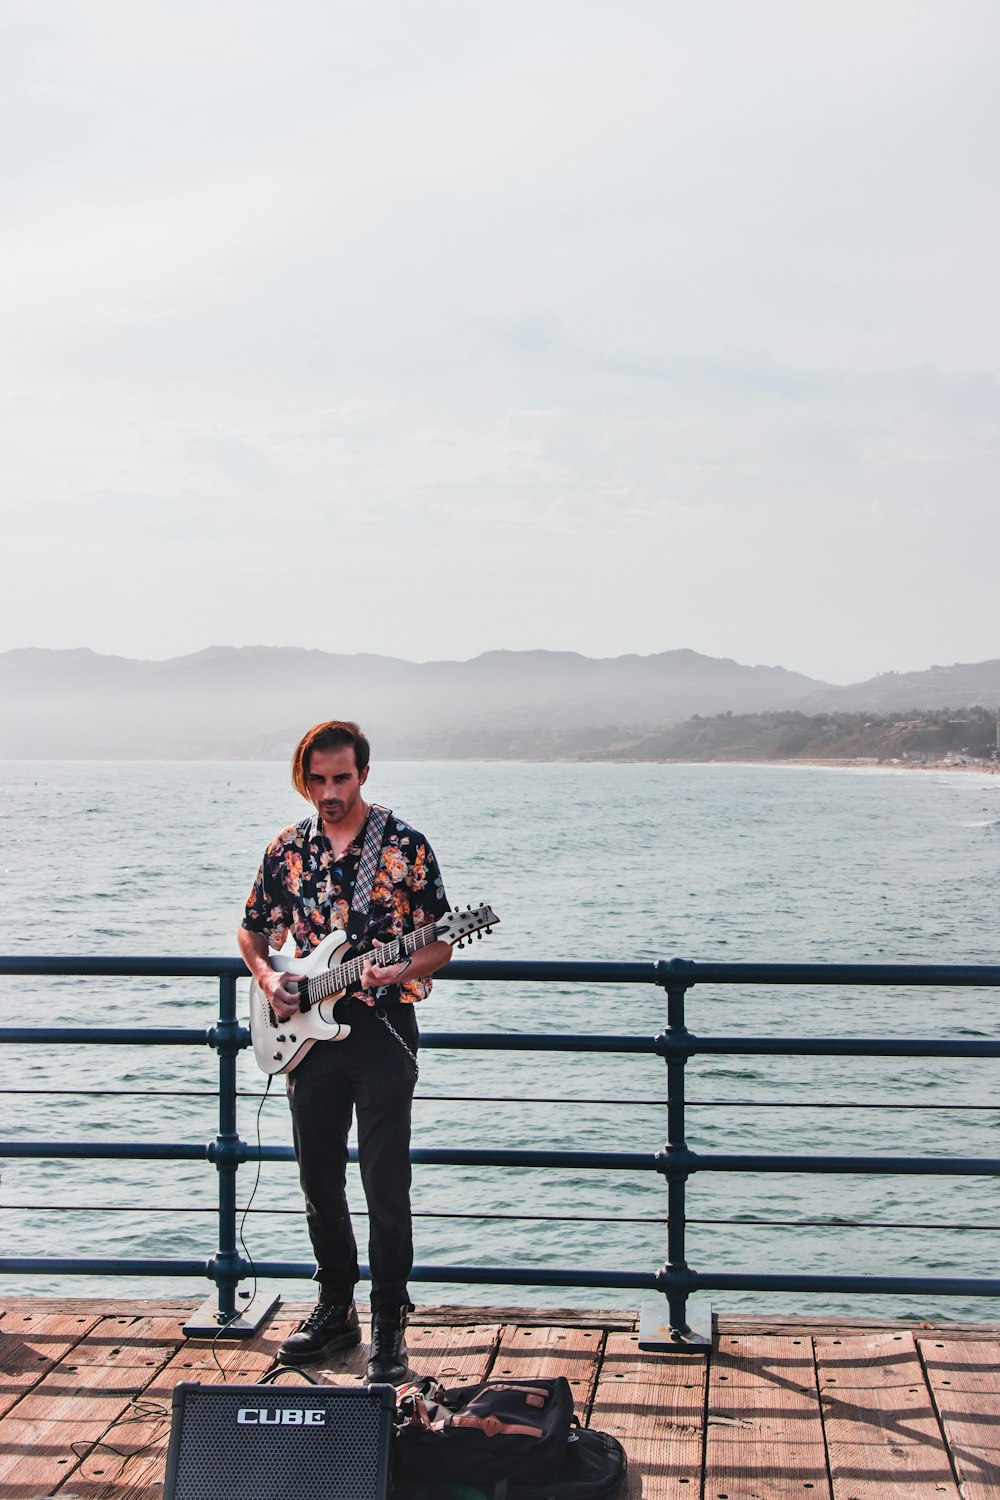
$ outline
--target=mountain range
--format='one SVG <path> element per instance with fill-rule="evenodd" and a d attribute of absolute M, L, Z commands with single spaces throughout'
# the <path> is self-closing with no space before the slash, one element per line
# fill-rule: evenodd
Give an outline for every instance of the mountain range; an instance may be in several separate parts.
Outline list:
<path fill-rule="evenodd" d="M 887 713 L 1000 704 L 1000 659 L 906 673 L 886 673 L 862 683 L 839 687 L 778 667 L 745 665 L 684 649 L 597 659 L 570 652 L 493 650 L 468 661 L 443 660 L 423 663 L 369 654 L 339 655 L 305 648 L 215 647 L 164 661 L 143 661 L 86 650 L 24 649 L 0 653 L 0 758 L 284 758 L 306 726 L 328 717 L 357 719 L 385 758 L 548 757 L 586 755 L 589 746 L 680 723 L 696 716 L 794 709 L 807 714 L 834 711 Z"/>

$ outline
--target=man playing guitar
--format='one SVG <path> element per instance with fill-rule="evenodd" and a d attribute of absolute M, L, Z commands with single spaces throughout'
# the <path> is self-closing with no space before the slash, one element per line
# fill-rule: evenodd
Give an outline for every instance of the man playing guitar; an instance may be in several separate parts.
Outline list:
<path fill-rule="evenodd" d="M 286 1077 L 294 1141 L 319 1286 L 316 1308 L 279 1350 L 283 1363 L 304 1364 L 360 1342 L 360 1325 L 352 1294 L 359 1274 L 356 1244 L 345 1191 L 349 1128 L 356 1110 L 360 1173 L 369 1211 L 372 1335 L 368 1381 L 398 1383 L 406 1373 L 405 1322 L 411 1306 L 406 1282 L 412 1265 L 409 1144 L 418 1032 L 413 1006 L 431 991 L 430 976 L 451 958 L 451 944 L 435 939 L 404 960 L 385 966 L 365 960 L 359 990 L 337 1002 L 338 1016 L 352 1028 L 343 1042 L 314 1044 Z M 334 927 L 347 931 L 356 886 L 372 883 L 366 912 L 353 914 L 367 948 L 442 918 L 448 907 L 436 859 L 424 836 L 392 815 L 363 801 L 371 747 L 355 722 L 329 720 L 307 731 L 292 758 L 292 784 L 316 808 L 314 815 L 282 831 L 268 847 L 248 900 L 238 937 L 241 954 L 279 1022 L 292 1019 L 300 1008 L 296 972 L 276 972 L 268 963 L 268 948 L 280 949 L 291 932 L 299 959 L 306 957 Z M 384 821 L 380 844 L 366 836 L 371 816 Z"/>

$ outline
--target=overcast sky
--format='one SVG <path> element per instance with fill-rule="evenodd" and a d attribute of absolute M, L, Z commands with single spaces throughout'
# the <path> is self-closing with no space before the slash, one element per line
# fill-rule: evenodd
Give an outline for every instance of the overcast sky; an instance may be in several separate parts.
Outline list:
<path fill-rule="evenodd" d="M 217 644 L 293 644 L 422 660 L 542 646 L 603 656 L 686 647 L 848 682 L 882 671 L 1000 656 L 996 597 L 1000 534 L 1000 218 L 997 187 L 999 6 L 989 0 L 278 0 L 3 0 L 0 4 L 0 297 L 4 572 L 0 646 L 84 646 L 131 656 L 166 657 Z"/>

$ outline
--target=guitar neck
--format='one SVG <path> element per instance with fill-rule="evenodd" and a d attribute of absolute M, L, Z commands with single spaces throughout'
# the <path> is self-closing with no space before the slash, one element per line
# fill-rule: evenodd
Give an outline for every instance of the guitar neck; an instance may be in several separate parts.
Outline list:
<path fill-rule="evenodd" d="M 388 965 L 409 957 L 420 949 L 435 941 L 437 933 L 436 923 L 430 923 L 380 946 L 361 953 L 311 979 L 308 984 L 309 1002 L 315 1004 L 331 995 L 360 982 L 365 964 L 372 958 L 376 958 L 380 966 Z"/>

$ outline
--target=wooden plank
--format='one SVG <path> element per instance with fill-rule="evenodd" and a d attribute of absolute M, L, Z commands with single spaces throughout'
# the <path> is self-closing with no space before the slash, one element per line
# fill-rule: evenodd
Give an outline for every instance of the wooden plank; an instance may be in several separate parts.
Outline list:
<path fill-rule="evenodd" d="M 71 1445 L 98 1441 L 107 1426 L 118 1421 L 172 1355 L 176 1346 L 169 1336 L 178 1320 L 130 1319 L 101 1320 L 0 1421 L 0 1496 L 5 1500 L 25 1500 L 31 1496 L 54 1493 L 80 1462 Z M 132 1343 L 123 1334 L 136 1335 Z"/>
<path fill-rule="evenodd" d="M 943 1468 L 939 1465 L 933 1454 L 919 1444 L 903 1443 L 894 1448 L 890 1445 L 875 1454 L 871 1445 L 842 1443 L 830 1456 L 831 1478 L 835 1500 L 954 1500 L 961 1493 L 955 1483 L 946 1454 Z"/>
<path fill-rule="evenodd" d="M 918 1339 L 918 1345 L 965 1500 L 995 1500 L 1000 1491 L 1000 1340 L 986 1339 L 975 1343 L 927 1337 Z"/>
<path fill-rule="evenodd" d="M 638 1350 L 638 1334 L 609 1332 L 588 1425 L 619 1438 L 629 1458 L 629 1475 L 619 1500 L 699 1500 L 704 1432 L 704 1412 L 707 1365 L 704 1355 L 655 1355 Z"/>
<path fill-rule="evenodd" d="M 725 1495 L 730 1500 L 778 1500 L 795 1495 L 796 1500 L 829 1500 L 830 1494 L 811 1338 L 728 1335 L 720 1340 L 709 1373 L 704 1488 L 706 1500 Z"/>
<path fill-rule="evenodd" d="M 0 1325 L 0 1418 L 4 1415 L 58 1363 L 98 1322 L 97 1315 L 77 1313 L 42 1313 L 6 1309 Z"/>
<path fill-rule="evenodd" d="M 807 1332 L 800 1331 L 791 1336 L 747 1335 L 734 1334 L 718 1337 L 712 1361 L 712 1387 L 713 1397 L 717 1386 L 769 1387 L 775 1390 L 804 1392 L 810 1396 L 818 1416 L 818 1403 L 815 1361 L 812 1340 Z"/>
<path fill-rule="evenodd" d="M 575 1410 L 583 1420 L 590 1409 L 605 1337 L 600 1329 L 547 1326 L 508 1326 L 503 1330 L 491 1373 L 492 1378 L 521 1378 L 565 1376 L 573 1392 Z"/>
<path fill-rule="evenodd" d="M 407 1329 L 407 1343 L 410 1355 L 411 1376 L 433 1376 L 446 1386 L 471 1385 L 488 1377 L 499 1346 L 502 1325 L 498 1323 L 472 1323 L 463 1327 L 455 1325 L 425 1324 L 422 1314 Z"/>
<path fill-rule="evenodd" d="M 419 1307 L 414 1319 L 424 1323 L 456 1324 L 489 1323 L 514 1324 L 520 1326 L 594 1327 L 604 1330 L 632 1331 L 639 1327 L 639 1311 L 632 1309 L 587 1309 L 504 1306 L 459 1305 L 455 1306 Z"/>
<path fill-rule="evenodd" d="M 14 1313 L 79 1314 L 110 1317 L 122 1314 L 134 1316 L 165 1316 L 174 1315 L 187 1319 L 200 1304 L 198 1300 L 159 1297 L 150 1299 L 111 1297 L 44 1296 L 9 1295 L 3 1298 L 0 1308 Z"/>
<path fill-rule="evenodd" d="M 155 1314 L 151 1316 L 121 1315 L 100 1319 L 96 1326 L 77 1346 L 69 1357 L 76 1365 L 110 1363 L 161 1366 L 184 1341 L 183 1318 L 174 1313 L 163 1317 Z"/>
<path fill-rule="evenodd" d="M 798 1316 L 736 1314 L 720 1315 L 715 1319 L 718 1334 L 736 1334 L 740 1333 L 793 1335 L 803 1333 L 824 1335 L 851 1334 L 908 1329 L 915 1333 L 934 1331 L 950 1338 L 967 1338 L 1000 1337 L 1000 1324 L 993 1322 L 953 1322 L 946 1320 L 901 1319 L 868 1317 L 862 1318 L 806 1318 Z"/>
<path fill-rule="evenodd" d="M 834 1500 L 959 1500 L 949 1457 L 925 1379 L 920 1358 L 909 1330 L 815 1339 L 817 1368 Z"/>

